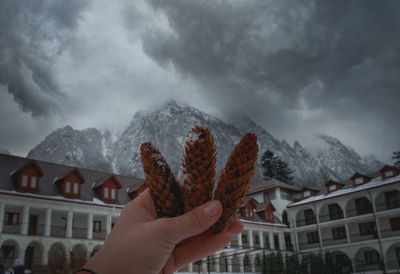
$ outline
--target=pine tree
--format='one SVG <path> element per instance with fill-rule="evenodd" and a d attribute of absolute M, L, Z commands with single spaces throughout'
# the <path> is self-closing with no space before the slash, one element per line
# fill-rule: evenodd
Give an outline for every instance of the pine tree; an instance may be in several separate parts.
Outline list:
<path fill-rule="evenodd" d="M 397 167 L 400 167 L 400 151 L 396 152 L 393 152 L 393 155 L 392 157 L 394 160 L 398 160 L 393 164 Z"/>
<path fill-rule="evenodd" d="M 269 150 L 266 150 L 262 156 L 261 159 L 261 167 L 264 169 L 263 174 L 264 178 L 268 180 L 271 179 L 276 179 L 287 183 L 291 183 L 292 178 L 290 175 L 294 172 L 288 166 L 288 164 L 280 159 L 279 157 L 273 155 L 275 154 Z"/>

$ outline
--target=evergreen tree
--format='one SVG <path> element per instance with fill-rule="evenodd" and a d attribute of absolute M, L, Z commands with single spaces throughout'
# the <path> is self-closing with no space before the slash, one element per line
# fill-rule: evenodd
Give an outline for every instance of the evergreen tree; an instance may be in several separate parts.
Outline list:
<path fill-rule="evenodd" d="M 273 155 L 275 154 L 269 150 L 266 150 L 263 154 L 261 158 L 261 167 L 264 169 L 263 174 L 264 178 L 268 180 L 271 179 L 275 179 L 288 183 L 290 183 L 292 179 L 291 174 L 294 172 L 288 166 L 288 164 L 280 159 L 279 157 Z"/>
<path fill-rule="evenodd" d="M 392 157 L 394 160 L 398 160 L 393 164 L 397 167 L 400 167 L 400 151 L 396 152 L 393 152 L 393 155 Z"/>

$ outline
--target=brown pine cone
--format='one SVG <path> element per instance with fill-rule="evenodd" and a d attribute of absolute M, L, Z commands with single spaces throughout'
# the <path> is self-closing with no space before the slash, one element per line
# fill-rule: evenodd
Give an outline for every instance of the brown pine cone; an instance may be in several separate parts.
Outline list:
<path fill-rule="evenodd" d="M 182 206 L 181 203 L 181 196 L 178 185 L 176 184 L 174 176 L 164 158 L 161 154 L 160 151 L 149 142 L 141 144 L 141 159 L 146 180 L 146 184 L 148 185 L 150 193 L 152 197 L 157 211 L 158 217 L 174 217 L 180 215 Z"/>
<path fill-rule="evenodd" d="M 210 200 L 211 200 L 214 187 L 215 166 L 216 160 L 216 150 L 213 137 L 207 128 L 196 126 L 186 138 L 186 143 L 182 161 L 182 165 L 177 177 L 177 181 L 180 187 L 184 212 L 187 212 L 200 205 Z"/>
<path fill-rule="evenodd" d="M 215 192 L 214 199 L 221 201 L 223 208 L 223 213 L 220 219 L 210 228 L 211 232 L 215 234 L 222 231 L 227 227 L 235 220 L 237 211 L 238 211 L 251 185 L 251 180 L 255 172 L 256 162 L 258 154 L 257 136 L 251 133 L 247 133 L 236 147 L 229 157 L 226 165 L 222 172 Z"/>

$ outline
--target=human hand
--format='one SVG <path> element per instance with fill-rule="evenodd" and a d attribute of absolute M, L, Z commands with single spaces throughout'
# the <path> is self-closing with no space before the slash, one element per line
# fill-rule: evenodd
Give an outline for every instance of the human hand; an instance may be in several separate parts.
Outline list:
<path fill-rule="evenodd" d="M 217 221 L 222 213 L 222 204 L 218 201 L 211 201 L 179 217 L 157 219 L 156 210 L 149 192 L 145 190 L 142 194 L 126 205 L 106 242 L 93 258 L 88 261 L 85 267 L 94 271 L 99 274 L 116 273 L 160 273 L 168 274 L 181 268 L 190 263 L 198 260 L 209 255 L 228 244 L 233 236 L 241 232 L 244 226 L 238 219 L 226 230 L 215 235 L 207 231 L 209 227 Z"/>

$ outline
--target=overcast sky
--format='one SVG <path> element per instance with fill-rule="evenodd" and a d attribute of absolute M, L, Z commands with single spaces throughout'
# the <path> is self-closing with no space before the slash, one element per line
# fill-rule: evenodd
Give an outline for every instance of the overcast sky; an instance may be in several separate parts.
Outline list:
<path fill-rule="evenodd" d="M 78 129 L 92 127 L 119 132 L 127 125 L 135 112 L 153 108 L 173 99 L 186 103 L 226 120 L 244 116 L 250 117 L 277 138 L 292 142 L 298 139 L 304 146 L 312 146 L 312 136 L 323 133 L 337 137 L 363 154 L 373 153 L 381 160 L 391 163 L 391 152 L 400 149 L 400 1 L 342 1 L 242 0 L 220 1 L 157 0 L 113 1 L 0 0 L 0 147 L 7 148 L 14 154 L 25 156 L 29 150 L 55 129 L 68 124 Z"/>

